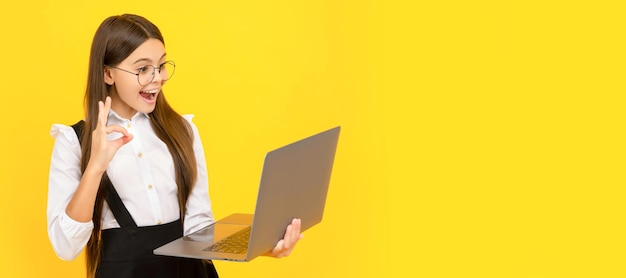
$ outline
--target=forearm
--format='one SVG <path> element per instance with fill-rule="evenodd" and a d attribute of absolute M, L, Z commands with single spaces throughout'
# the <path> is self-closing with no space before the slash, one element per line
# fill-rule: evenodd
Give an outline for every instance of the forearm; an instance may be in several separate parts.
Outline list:
<path fill-rule="evenodd" d="M 66 208 L 66 214 L 75 221 L 82 222 L 87 222 L 92 220 L 95 201 L 101 179 L 104 172 L 92 169 L 88 167 L 84 173 L 76 190 Z"/>

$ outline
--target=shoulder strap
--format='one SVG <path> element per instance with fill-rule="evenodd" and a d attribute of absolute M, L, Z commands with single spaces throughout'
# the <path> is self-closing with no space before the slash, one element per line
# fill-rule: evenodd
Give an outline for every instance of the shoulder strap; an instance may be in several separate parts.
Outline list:
<path fill-rule="evenodd" d="M 80 143 L 82 143 L 82 132 L 85 122 L 84 120 L 81 120 L 71 126 L 74 130 L 77 135 L 78 138 Z"/>
<path fill-rule="evenodd" d="M 123 203 L 119 195 L 114 187 L 111 182 L 108 176 L 105 171 L 101 182 L 101 186 L 106 186 L 105 191 L 105 195 L 104 197 L 112 212 L 121 227 L 137 227 L 136 223 Z"/>
<path fill-rule="evenodd" d="M 103 175 L 100 185 L 104 187 L 104 197 L 112 212 L 121 227 L 138 227 L 130 214 L 124 205 L 119 195 L 112 184 L 106 172 Z M 81 120 L 72 126 L 78 137 L 80 143 L 82 144 L 82 132 L 85 122 Z"/>

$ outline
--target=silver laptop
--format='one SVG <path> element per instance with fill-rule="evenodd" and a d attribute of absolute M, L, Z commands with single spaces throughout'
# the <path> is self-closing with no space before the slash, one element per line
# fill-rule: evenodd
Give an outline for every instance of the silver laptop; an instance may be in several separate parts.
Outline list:
<path fill-rule="evenodd" d="M 304 231 L 321 222 L 323 214 L 340 130 L 338 126 L 267 153 L 264 161 L 256 206 L 254 214 L 235 213 L 190 235 L 177 239 L 154 250 L 154 254 L 202 259 L 241 261 L 249 261 L 273 249 L 279 240 L 283 238 L 286 228 L 294 218 L 301 218 L 301 230 Z"/>

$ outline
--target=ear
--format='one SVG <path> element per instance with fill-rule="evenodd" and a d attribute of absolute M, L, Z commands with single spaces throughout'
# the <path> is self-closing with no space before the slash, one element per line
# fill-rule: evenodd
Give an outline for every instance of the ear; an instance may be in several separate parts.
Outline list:
<path fill-rule="evenodd" d="M 113 85 L 114 84 L 114 80 L 112 76 L 111 71 L 108 67 L 104 67 L 104 79 L 105 83 L 109 85 Z"/>

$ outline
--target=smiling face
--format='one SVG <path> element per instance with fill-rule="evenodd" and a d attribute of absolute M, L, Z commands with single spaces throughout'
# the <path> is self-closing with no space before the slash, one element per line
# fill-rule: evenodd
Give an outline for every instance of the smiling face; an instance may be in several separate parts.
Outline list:
<path fill-rule="evenodd" d="M 127 58 L 117 65 L 111 65 L 112 67 L 105 67 L 104 72 L 104 79 L 106 84 L 111 85 L 110 95 L 112 99 L 112 104 L 111 109 L 117 113 L 121 117 L 129 119 L 138 112 L 146 113 L 151 113 L 155 108 L 157 99 L 163 85 L 166 77 L 159 73 L 158 66 L 165 62 L 166 56 L 164 44 L 159 39 L 148 39 L 130 54 Z M 134 73 L 138 73 L 143 70 L 152 71 L 154 67 L 158 68 L 154 73 L 154 79 L 145 85 L 139 85 L 138 78 Z"/>

